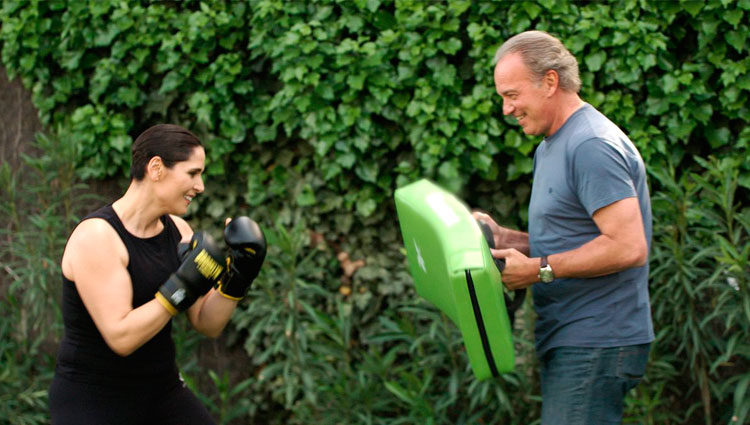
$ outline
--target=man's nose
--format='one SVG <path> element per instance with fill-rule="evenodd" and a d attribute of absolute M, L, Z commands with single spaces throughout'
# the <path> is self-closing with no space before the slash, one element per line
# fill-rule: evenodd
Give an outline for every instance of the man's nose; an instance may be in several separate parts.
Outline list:
<path fill-rule="evenodd" d="M 503 101 L 503 113 L 504 115 L 508 115 L 512 113 L 515 108 L 511 101 Z"/>

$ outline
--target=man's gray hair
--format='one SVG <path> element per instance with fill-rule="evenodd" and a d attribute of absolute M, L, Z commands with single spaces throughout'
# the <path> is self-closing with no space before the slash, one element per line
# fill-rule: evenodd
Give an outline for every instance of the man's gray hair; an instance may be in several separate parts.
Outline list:
<path fill-rule="evenodd" d="M 541 81 L 547 71 L 552 70 L 556 71 L 559 77 L 559 86 L 562 90 L 578 93 L 581 87 L 581 83 L 577 60 L 559 40 L 546 32 L 533 30 L 518 34 L 505 41 L 498 49 L 493 60 L 493 67 L 504 57 L 513 53 L 520 53 L 522 60 L 532 73 Z"/>

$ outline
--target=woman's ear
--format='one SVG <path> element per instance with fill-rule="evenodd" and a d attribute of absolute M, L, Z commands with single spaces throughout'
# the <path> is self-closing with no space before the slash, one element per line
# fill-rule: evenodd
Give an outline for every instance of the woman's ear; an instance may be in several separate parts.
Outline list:
<path fill-rule="evenodd" d="M 165 168 L 162 159 L 158 156 L 153 156 L 149 161 L 147 165 L 147 173 L 149 177 L 153 181 L 159 181 L 162 177 L 165 172 Z"/>

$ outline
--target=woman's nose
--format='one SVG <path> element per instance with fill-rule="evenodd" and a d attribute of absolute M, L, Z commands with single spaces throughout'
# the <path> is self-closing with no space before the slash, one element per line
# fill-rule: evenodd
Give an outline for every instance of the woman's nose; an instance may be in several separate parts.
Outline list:
<path fill-rule="evenodd" d="M 197 179 L 197 181 L 194 187 L 197 193 L 202 193 L 204 190 L 204 185 L 203 181 L 202 176 L 198 176 Z"/>

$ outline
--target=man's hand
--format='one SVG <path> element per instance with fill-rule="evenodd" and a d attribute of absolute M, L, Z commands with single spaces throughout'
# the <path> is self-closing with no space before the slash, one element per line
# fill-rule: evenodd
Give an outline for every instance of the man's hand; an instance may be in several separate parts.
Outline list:
<path fill-rule="evenodd" d="M 539 281 L 538 276 L 540 263 L 538 258 L 530 258 L 513 248 L 507 249 L 489 249 L 494 258 L 501 258 L 505 260 L 505 267 L 502 273 L 502 280 L 507 289 L 512 290 L 526 288 Z"/>
<path fill-rule="evenodd" d="M 487 224 L 492 232 L 495 247 L 500 247 L 499 240 L 499 236 L 501 232 L 501 228 L 488 214 L 478 211 L 473 211 L 472 214 L 473 218 L 478 221 Z"/>
<path fill-rule="evenodd" d="M 510 229 L 499 225 L 488 214 L 478 211 L 473 211 L 472 214 L 475 220 L 483 222 L 489 226 L 492 231 L 495 247 L 499 249 L 506 249 L 513 248 L 517 250 L 521 253 L 527 255 L 529 254 L 529 242 L 528 233 Z"/>

